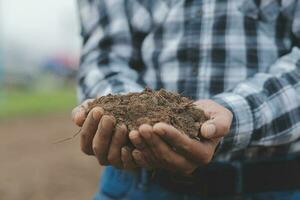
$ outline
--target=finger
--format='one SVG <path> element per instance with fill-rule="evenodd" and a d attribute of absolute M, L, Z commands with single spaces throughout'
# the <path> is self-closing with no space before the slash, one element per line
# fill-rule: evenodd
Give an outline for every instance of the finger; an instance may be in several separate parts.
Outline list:
<path fill-rule="evenodd" d="M 132 156 L 131 149 L 128 147 L 123 147 L 121 150 L 121 159 L 123 164 L 123 168 L 127 170 L 133 170 L 137 168 L 138 167 L 134 161 L 133 157 Z"/>
<path fill-rule="evenodd" d="M 129 133 L 129 138 L 134 146 L 143 154 L 143 158 L 147 161 L 147 163 L 153 166 L 157 165 L 157 159 L 154 154 L 151 150 L 147 145 L 143 138 L 141 136 L 139 132 L 135 130 L 134 130 Z"/>
<path fill-rule="evenodd" d="M 121 152 L 121 148 L 126 145 L 127 141 L 127 129 L 125 125 L 123 124 L 121 125 L 117 125 L 116 128 L 114 135 L 112 137 L 111 143 L 109 149 L 108 158 L 107 158 L 110 164 L 119 168 L 122 168 Z"/>
<path fill-rule="evenodd" d="M 152 167 L 147 161 L 143 155 L 142 152 L 136 149 L 134 151 L 133 149 L 132 155 L 135 162 L 138 166 L 148 169 L 151 169 Z"/>
<path fill-rule="evenodd" d="M 74 108 L 72 112 L 72 120 L 77 126 L 81 127 L 86 119 L 87 115 L 87 113 L 81 108 Z"/>
<path fill-rule="evenodd" d="M 81 138 L 80 142 L 81 150 L 85 153 L 89 155 L 93 155 L 94 154 L 92 146 L 93 139 L 98 127 L 99 122 L 104 112 L 104 111 L 102 108 L 96 107 L 95 108 L 91 110 L 91 111 L 88 115 L 86 120 L 80 132 Z"/>
<path fill-rule="evenodd" d="M 186 135 L 182 133 L 174 127 L 165 123 L 158 123 L 153 126 L 153 131 L 166 141 L 167 141 L 169 145 L 176 148 L 176 150 L 179 150 L 186 153 L 190 153 L 191 149 L 190 147 L 192 140 L 191 138 Z"/>
<path fill-rule="evenodd" d="M 153 130 L 151 126 L 147 125 L 142 125 L 139 129 L 140 132 L 146 143 L 147 144 L 158 159 L 160 163 L 160 167 L 161 167 L 168 170 L 181 172 L 186 173 L 190 173 L 192 168 L 193 170 L 196 168 L 196 164 L 187 160 L 186 158 L 176 153 L 157 135 L 153 133 Z"/>
<path fill-rule="evenodd" d="M 224 137 L 229 132 L 232 121 L 232 114 L 229 112 L 224 111 L 224 112 L 215 113 L 211 116 L 211 120 L 209 120 L 203 123 L 200 130 L 201 131 L 201 135 L 207 139 L 210 139 Z"/>
<path fill-rule="evenodd" d="M 96 133 L 93 140 L 93 150 L 98 160 L 101 165 L 107 165 L 108 163 L 107 157 L 108 155 L 109 148 L 111 141 L 112 136 L 115 128 L 115 125 L 116 121 L 114 117 L 106 115 L 104 115 L 101 119 Z"/>
<path fill-rule="evenodd" d="M 71 114 L 72 120 L 75 124 L 81 127 L 83 124 L 86 118 L 88 113 L 87 112 L 89 103 L 90 103 L 95 100 L 93 99 L 90 99 L 86 100 L 81 104 L 73 109 Z"/>
<path fill-rule="evenodd" d="M 204 164 L 208 164 L 212 158 L 214 151 L 214 147 L 215 147 L 211 141 L 204 141 L 200 142 L 196 140 L 191 138 L 185 134 L 182 133 L 172 126 L 164 123 L 158 123 L 154 125 L 153 129 L 155 133 L 156 133 L 170 144 L 170 146 L 175 147 L 176 151 L 177 151 L 182 154 L 186 157 L 198 163 Z"/>
<path fill-rule="evenodd" d="M 143 140 L 143 139 L 140 135 L 138 131 L 134 130 L 132 130 L 129 134 L 129 138 L 132 143 L 137 149 L 141 150 L 145 149 L 146 145 L 146 144 Z"/>
<path fill-rule="evenodd" d="M 219 138 L 224 136 L 229 132 L 232 121 L 232 119 L 233 115 L 232 115 L 231 111 L 219 104 L 211 100 L 197 100 L 199 101 L 195 102 L 196 108 L 198 108 L 202 109 L 205 113 L 205 115 L 211 120 L 209 120 L 202 124 L 200 131 L 202 131 L 200 133 L 204 138 L 208 139 Z"/>

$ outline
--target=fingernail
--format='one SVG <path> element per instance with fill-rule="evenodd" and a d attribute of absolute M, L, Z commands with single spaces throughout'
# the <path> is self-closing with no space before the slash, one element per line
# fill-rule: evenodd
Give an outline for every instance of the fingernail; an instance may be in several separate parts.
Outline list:
<path fill-rule="evenodd" d="M 100 110 L 96 108 L 97 109 L 93 109 L 92 112 L 92 116 L 94 120 L 99 120 L 99 119 L 101 115 L 101 111 Z"/>
<path fill-rule="evenodd" d="M 203 130 L 204 128 L 203 132 L 203 136 L 206 137 L 211 137 L 215 134 L 216 130 L 216 128 L 214 124 L 207 124 L 203 125 Z"/>

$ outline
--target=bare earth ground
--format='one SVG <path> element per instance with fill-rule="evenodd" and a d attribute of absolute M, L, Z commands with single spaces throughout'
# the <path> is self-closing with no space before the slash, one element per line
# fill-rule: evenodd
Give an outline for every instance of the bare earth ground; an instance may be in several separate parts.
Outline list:
<path fill-rule="evenodd" d="M 71 122 L 69 118 L 69 113 L 53 114 L 45 116 L 27 117 L 0 121 L 0 199 L 7 200 L 84 200 L 91 199 L 97 189 L 100 170 L 98 163 L 94 159 L 81 153 L 79 146 L 79 137 L 67 142 L 60 144 L 52 144 L 59 139 L 68 137 L 79 130 Z"/>

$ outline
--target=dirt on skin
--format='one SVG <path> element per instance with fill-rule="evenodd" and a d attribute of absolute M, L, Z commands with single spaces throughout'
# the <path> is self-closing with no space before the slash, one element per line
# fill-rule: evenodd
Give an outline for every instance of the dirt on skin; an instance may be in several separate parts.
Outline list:
<path fill-rule="evenodd" d="M 137 130 L 140 125 L 145 124 L 153 125 L 159 122 L 164 122 L 173 126 L 182 132 L 192 137 L 197 137 L 202 123 L 208 119 L 205 115 L 203 111 L 196 107 L 193 103 L 194 101 L 186 97 L 184 97 L 174 92 L 169 92 L 163 89 L 156 91 L 146 88 L 143 92 L 137 93 L 131 93 L 124 95 L 114 95 L 110 94 L 99 98 L 89 104 L 89 110 L 97 106 L 102 107 L 104 110 L 105 114 L 114 116 L 119 124 L 123 123 L 128 127 L 128 131 Z"/>

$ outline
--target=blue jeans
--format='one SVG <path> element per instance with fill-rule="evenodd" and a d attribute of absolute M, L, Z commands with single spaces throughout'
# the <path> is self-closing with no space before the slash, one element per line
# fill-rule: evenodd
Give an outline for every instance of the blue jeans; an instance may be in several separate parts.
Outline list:
<path fill-rule="evenodd" d="M 109 200 L 113 199 L 122 200 L 175 200 L 217 200 L 221 200 L 244 199 L 249 200 L 253 199 L 258 200 L 296 200 L 300 200 L 300 189 L 295 191 L 281 191 L 260 193 L 248 194 L 242 197 L 209 198 L 188 194 L 177 193 L 176 191 L 170 191 L 164 188 L 154 181 L 148 181 L 145 174 L 138 175 L 131 172 L 116 169 L 112 167 L 107 167 L 102 174 L 100 188 L 93 200 Z"/>

